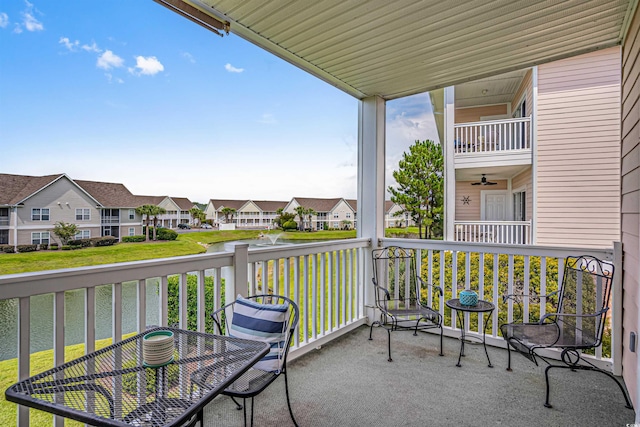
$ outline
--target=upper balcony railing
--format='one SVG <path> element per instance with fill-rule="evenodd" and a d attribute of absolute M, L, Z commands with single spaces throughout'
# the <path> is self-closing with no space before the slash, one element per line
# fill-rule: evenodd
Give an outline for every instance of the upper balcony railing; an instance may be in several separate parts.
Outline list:
<path fill-rule="evenodd" d="M 10 222 L 8 216 L 0 216 L 0 226 L 8 226 Z"/>
<path fill-rule="evenodd" d="M 115 224 L 120 223 L 120 217 L 118 216 L 101 216 L 101 224 Z"/>
<path fill-rule="evenodd" d="M 454 221 L 454 237 L 456 241 L 461 242 L 491 243 L 510 244 L 530 244 L 531 240 L 531 221 Z"/>
<path fill-rule="evenodd" d="M 233 251 L 51 271 L 0 276 L 0 302 L 11 301 L 16 308 L 15 318 L 7 324 L 17 324 L 17 343 L 3 342 L 3 346 L 13 346 L 18 359 L 18 379 L 28 378 L 30 371 L 30 339 L 34 333 L 31 322 L 41 321 L 42 313 L 32 319 L 32 311 L 38 310 L 37 295 L 50 295 L 53 309 L 46 321 L 53 324 L 53 353 L 56 364 L 64 360 L 65 334 L 69 333 L 68 292 L 82 295 L 83 303 L 80 318 L 86 353 L 96 348 L 96 324 L 102 321 L 111 326 L 111 338 L 119 342 L 125 333 L 144 331 L 150 323 L 165 325 L 175 320 L 168 313 L 176 312 L 179 326 L 186 329 L 191 322 L 196 330 L 205 331 L 207 314 L 223 305 L 226 295 L 233 299 L 237 294 L 280 293 L 290 296 L 300 307 L 301 318 L 291 355 L 297 357 L 365 323 L 368 315 L 376 317 L 366 299 L 370 283 L 370 244 L 368 238 L 336 241 L 249 249 L 246 244 L 236 245 Z M 497 307 L 487 331 L 487 344 L 504 347 L 504 342 L 498 332 L 500 323 L 513 320 L 515 316 L 513 301 L 502 301 L 503 294 L 519 292 L 543 295 L 556 289 L 564 259 L 569 255 L 586 254 L 620 263 L 620 249 L 579 249 L 540 247 L 525 245 L 504 245 L 409 239 L 382 239 L 383 246 L 398 245 L 418 249 L 421 274 L 426 280 L 444 289 L 444 298 L 425 296 L 444 317 L 445 335 L 455 337 L 459 335 L 455 314 L 444 305 L 445 298 L 455 298 L 462 289 L 471 288 Z M 613 342 L 618 343 L 621 338 L 620 285 L 614 284 L 611 324 Z M 546 305 L 524 305 L 524 319 L 533 321 L 545 314 Z M 98 294 L 103 295 L 106 287 L 108 302 L 107 320 L 98 320 L 104 313 L 95 306 Z M 594 364 L 615 369 L 617 365 L 598 349 L 593 357 Z M 482 335 L 483 325 L 481 319 L 477 324 L 466 322 L 470 335 Z M 20 407 L 18 426 L 29 425 L 28 409 Z M 133 331 L 122 326 L 127 316 L 134 317 Z M 168 303 L 175 293 L 178 299 L 175 307 Z M 613 352 L 618 346 L 611 344 Z"/>
<path fill-rule="evenodd" d="M 509 150 L 520 150 L 531 149 L 531 118 L 529 117 L 511 119 L 455 124 L 454 127 L 455 154 L 470 153 L 486 153 L 503 152 Z"/>

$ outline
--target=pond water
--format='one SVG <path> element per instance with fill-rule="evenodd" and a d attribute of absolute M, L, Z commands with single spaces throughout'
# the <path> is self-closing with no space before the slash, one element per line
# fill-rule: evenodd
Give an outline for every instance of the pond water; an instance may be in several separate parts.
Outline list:
<path fill-rule="evenodd" d="M 53 348 L 53 330 L 54 294 L 46 294 L 31 297 L 31 318 L 30 349 L 32 353 Z M 18 299 L 0 300 L 0 361 L 17 357 Z M 84 290 L 75 290 L 65 292 L 65 345 L 71 345 L 84 342 Z M 111 337 L 112 314 L 112 286 L 101 286 L 96 288 L 96 339 L 102 339 Z M 137 324 L 137 305 L 136 282 L 129 282 L 122 285 L 122 292 L 123 334 L 135 332 Z M 146 325 L 159 324 L 158 295 L 158 279 L 147 280 L 146 295 L 147 302 Z"/>

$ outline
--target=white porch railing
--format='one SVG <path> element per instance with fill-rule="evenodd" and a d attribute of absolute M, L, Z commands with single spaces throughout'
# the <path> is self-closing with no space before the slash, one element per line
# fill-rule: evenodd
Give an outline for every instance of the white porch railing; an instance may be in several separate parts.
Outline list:
<path fill-rule="evenodd" d="M 455 154 L 468 153 L 482 153 L 515 150 L 531 149 L 531 118 L 529 117 L 511 119 L 455 124 L 454 127 Z"/>
<path fill-rule="evenodd" d="M 491 243 L 510 244 L 530 244 L 531 240 L 531 221 L 454 221 L 454 237 L 456 241 L 461 242 Z"/>
<path fill-rule="evenodd" d="M 169 321 L 169 281 L 178 276 L 178 321 L 181 328 L 188 327 L 188 312 L 195 312 L 197 329 L 205 331 L 205 279 L 212 278 L 212 300 L 207 303 L 215 309 L 222 305 L 224 295 L 249 294 L 271 292 L 289 295 L 300 307 L 301 319 L 291 356 L 295 358 L 365 323 L 370 308 L 366 303 L 365 293 L 369 285 L 369 239 L 351 239 L 338 241 L 248 249 L 246 244 L 237 245 L 234 251 L 52 271 L 0 276 L 0 293 L 2 300 L 13 299 L 17 301 L 18 338 L 16 351 L 18 358 L 18 379 L 28 378 L 30 371 L 31 297 L 53 293 L 53 344 L 54 364 L 63 363 L 65 348 L 65 292 L 82 290 L 84 297 L 84 342 L 87 353 L 95 350 L 96 334 L 96 288 L 103 286 L 111 287 L 112 301 L 111 323 L 112 339 L 121 341 L 123 333 L 123 313 L 135 311 L 136 331 L 144 331 L 147 326 L 147 286 L 155 286 L 158 294 L 158 324 L 167 325 Z M 455 314 L 445 307 L 445 298 L 456 297 L 460 290 L 470 288 L 497 306 L 487 330 L 487 343 L 504 349 L 504 342 L 498 334 L 499 324 L 514 319 L 513 302 L 502 303 L 502 295 L 519 291 L 543 294 L 554 290 L 565 258 L 570 255 L 589 254 L 618 263 L 612 301 L 612 360 L 598 349 L 593 362 L 619 373 L 619 356 L 616 352 L 621 335 L 621 290 L 618 284 L 621 273 L 619 249 L 579 249 L 452 242 L 410 239 L 382 239 L 383 246 L 396 245 L 419 249 L 422 275 L 426 280 L 443 288 L 446 297 L 428 302 L 442 313 L 445 320 L 445 335 L 458 338 L 459 334 L 455 321 Z M 137 287 L 134 310 L 123 308 L 130 306 L 131 302 L 123 303 L 123 285 Z M 524 318 L 532 320 L 544 315 L 545 306 L 524 305 Z M 29 425 L 28 410 L 20 406 L 18 421 L 20 427 Z M 197 284 L 196 297 L 188 297 L 188 278 L 195 275 Z M 483 324 L 481 318 L 476 324 L 468 322 L 470 335 L 481 334 Z M 455 350 L 444 348 L 447 355 Z"/>

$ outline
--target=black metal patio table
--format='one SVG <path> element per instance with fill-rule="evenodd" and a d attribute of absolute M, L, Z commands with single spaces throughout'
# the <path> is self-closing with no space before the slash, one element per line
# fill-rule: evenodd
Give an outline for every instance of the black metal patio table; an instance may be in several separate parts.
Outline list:
<path fill-rule="evenodd" d="M 163 327 L 149 330 L 12 385 L 4 392 L 7 400 L 96 426 L 194 426 L 199 420 L 202 425 L 203 407 L 238 378 L 270 350 L 268 343 Z M 147 367 L 142 360 L 143 336 L 157 330 L 171 330 L 174 335 L 174 360 L 161 367 Z M 206 383 L 194 383 L 191 375 L 204 370 L 210 371 Z"/>
<path fill-rule="evenodd" d="M 463 305 L 458 298 L 446 300 L 445 304 L 450 308 L 456 310 L 456 314 L 459 322 L 461 325 L 461 338 L 460 336 L 461 346 L 458 361 L 456 365 L 457 367 L 461 367 L 461 357 L 464 356 L 465 346 L 465 342 L 469 342 L 469 338 L 477 338 L 475 337 L 466 337 L 464 312 L 474 312 L 481 316 L 485 313 L 488 313 L 487 319 L 485 320 L 483 329 L 482 342 L 488 362 L 488 367 L 492 368 L 492 366 L 486 346 L 486 330 L 489 323 L 495 307 L 493 303 L 479 299 L 475 305 Z"/>

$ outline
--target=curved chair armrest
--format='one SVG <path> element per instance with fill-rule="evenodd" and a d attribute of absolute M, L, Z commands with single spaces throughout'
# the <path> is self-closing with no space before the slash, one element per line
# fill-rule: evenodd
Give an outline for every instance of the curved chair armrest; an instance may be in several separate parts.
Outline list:
<path fill-rule="evenodd" d="M 420 277 L 418 277 L 418 279 L 421 284 L 421 286 L 424 285 L 428 288 L 431 288 L 439 294 L 437 295 L 443 296 L 444 294 L 443 290 L 441 286 L 435 286 L 432 284 L 424 280 Z"/>
<path fill-rule="evenodd" d="M 540 319 L 539 323 L 544 323 L 544 320 L 551 317 L 566 317 L 585 318 L 601 316 L 606 314 L 610 307 L 606 307 L 598 312 L 594 313 L 584 313 L 580 314 L 574 313 L 550 313 L 546 314 Z"/>
<path fill-rule="evenodd" d="M 372 280 L 374 287 L 375 288 L 384 292 L 386 300 L 391 300 L 391 298 L 390 294 L 388 290 L 378 285 L 374 277 Z M 377 301 L 377 298 L 376 299 Z"/>

